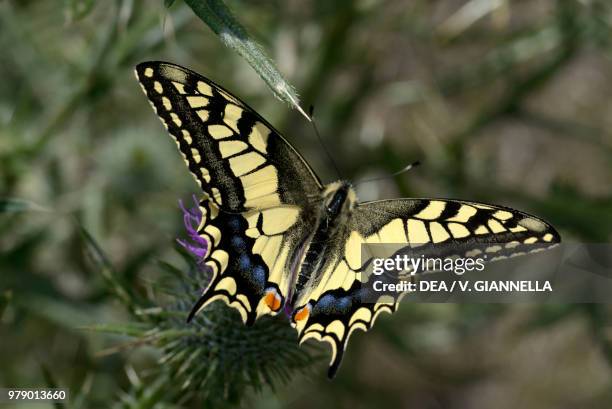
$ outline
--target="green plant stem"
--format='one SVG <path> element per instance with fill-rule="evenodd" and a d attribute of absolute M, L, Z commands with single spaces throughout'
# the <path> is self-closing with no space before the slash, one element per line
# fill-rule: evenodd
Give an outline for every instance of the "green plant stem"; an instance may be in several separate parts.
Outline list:
<path fill-rule="evenodd" d="M 221 0 L 185 0 L 185 2 L 204 23 L 208 25 L 213 32 L 218 35 L 223 44 L 232 49 L 244 58 L 247 62 L 267 84 L 278 98 L 286 102 L 301 113 L 306 119 L 310 120 L 309 116 L 301 109 L 299 98 L 293 87 L 285 80 L 270 58 L 266 55 L 262 47 L 253 40 L 245 29 Z"/>

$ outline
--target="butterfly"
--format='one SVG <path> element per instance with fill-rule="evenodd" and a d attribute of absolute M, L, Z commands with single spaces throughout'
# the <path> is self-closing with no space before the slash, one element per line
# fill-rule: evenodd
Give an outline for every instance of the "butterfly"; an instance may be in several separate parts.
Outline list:
<path fill-rule="evenodd" d="M 560 237 L 553 227 L 539 218 L 509 208 L 467 201 L 436 199 L 397 199 L 359 203 L 351 183 L 344 181 L 323 184 L 301 155 L 262 117 L 238 98 L 209 79 L 178 65 L 162 62 L 143 62 L 136 67 L 136 76 L 152 106 L 176 144 L 188 168 L 201 188 L 204 195 L 198 206 L 203 216 L 197 232 L 210 246 L 202 261 L 212 272 L 212 279 L 189 315 L 188 321 L 213 301 L 220 300 L 238 311 L 244 323 L 251 326 L 260 316 L 285 312 L 296 329 L 299 343 L 311 338 L 331 344 L 332 353 L 328 374 L 331 379 L 336 374 L 351 335 L 356 330 L 368 331 L 382 312 L 392 313 L 397 309 L 400 296 L 382 298 L 366 304 L 366 286 L 359 280 L 364 267 L 359 253 L 363 243 L 403 243 L 414 246 L 419 255 L 456 256 L 485 252 L 499 258 L 530 252 L 534 243 L 546 248 L 560 242 Z"/>

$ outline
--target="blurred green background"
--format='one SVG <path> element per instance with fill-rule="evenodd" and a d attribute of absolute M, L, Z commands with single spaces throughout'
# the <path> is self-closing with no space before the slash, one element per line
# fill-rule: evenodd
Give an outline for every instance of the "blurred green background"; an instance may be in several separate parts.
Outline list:
<path fill-rule="evenodd" d="M 232 90 L 270 121 L 299 149 L 326 183 L 336 178 L 309 124 L 297 112 L 278 100 L 244 60 L 225 46 L 181 0 L 169 6 L 160 0 L 51 0 L 43 1 L 5 0 L 0 2 L 0 265 L 0 387 L 42 387 L 55 384 L 72 390 L 70 407 L 95 408 L 203 407 L 196 394 L 183 402 L 166 394 L 146 395 L 153 382 L 172 385 L 173 379 L 160 377 L 160 351 L 154 345 L 84 327 L 137 322 L 142 310 L 126 308 L 112 283 L 120 282 L 132 297 L 149 300 L 161 278 L 159 259 L 180 267 L 186 265 L 174 248 L 174 238 L 184 235 L 177 199 L 187 199 L 198 190 L 171 141 L 154 115 L 133 76 L 133 65 L 144 60 L 164 59 L 191 68 Z M 604 0 L 469 0 L 230 1 L 226 2 L 301 95 L 303 106 L 315 105 L 318 126 L 344 177 L 355 180 L 387 175 L 418 159 L 424 165 L 397 178 L 358 186 L 360 200 L 397 197 L 447 197 L 484 201 L 513 207 L 539 215 L 557 227 L 566 242 L 609 243 L 612 230 L 612 66 L 612 3 Z M 383 316 L 366 336 L 358 332 L 352 339 L 337 378 L 331 383 L 325 377 L 327 353 L 304 373 L 294 369 L 271 389 L 242 388 L 242 406 L 261 408 L 353 407 L 452 408 L 612 408 L 612 310 L 606 305 L 403 305 L 393 317 Z M 102 260 L 93 240 L 109 260 Z M 19 408 L 53 406 L 22 404 Z"/>

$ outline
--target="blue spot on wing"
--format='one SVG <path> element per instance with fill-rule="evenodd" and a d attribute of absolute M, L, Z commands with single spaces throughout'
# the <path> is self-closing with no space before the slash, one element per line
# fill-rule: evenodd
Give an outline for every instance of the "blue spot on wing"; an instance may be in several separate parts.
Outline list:
<path fill-rule="evenodd" d="M 319 299 L 316 305 L 321 308 L 323 309 L 327 309 L 328 308 L 333 304 L 335 297 L 329 294 L 325 295 Z"/>
<path fill-rule="evenodd" d="M 338 307 L 342 310 L 348 310 L 351 306 L 352 303 L 350 297 L 345 296 L 345 297 L 340 298 L 338 301 Z"/>
<path fill-rule="evenodd" d="M 252 257 L 245 253 L 242 253 L 238 258 L 238 268 L 242 271 L 241 276 L 248 280 L 255 289 L 259 291 L 263 292 L 267 279 L 266 280 L 267 274 L 266 269 L 262 266 L 254 263 Z"/>
<path fill-rule="evenodd" d="M 227 223 L 229 228 L 233 230 L 235 232 L 239 232 L 241 229 L 241 222 L 240 218 L 236 217 L 233 217 L 229 219 Z"/>
<path fill-rule="evenodd" d="M 326 294 L 319 299 L 316 303 L 313 309 L 313 313 L 319 313 L 328 314 L 340 312 L 338 310 L 339 305 L 338 304 L 338 298 L 331 294 Z"/>
<path fill-rule="evenodd" d="M 239 256 L 238 263 L 241 270 L 249 270 L 251 267 L 251 261 L 250 257 L 246 254 L 242 254 Z"/>
<path fill-rule="evenodd" d="M 313 310 L 313 314 L 340 315 L 349 313 L 354 305 L 353 298 L 350 294 L 346 295 L 324 294 L 315 304 Z"/>
<path fill-rule="evenodd" d="M 239 236 L 235 236 L 231 238 L 231 243 L 237 251 L 242 252 L 245 250 L 246 241 L 241 237 Z"/>
<path fill-rule="evenodd" d="M 253 267 L 252 274 L 252 282 L 263 290 L 264 287 L 266 283 L 266 273 L 265 269 L 261 266 L 257 265 Z"/>

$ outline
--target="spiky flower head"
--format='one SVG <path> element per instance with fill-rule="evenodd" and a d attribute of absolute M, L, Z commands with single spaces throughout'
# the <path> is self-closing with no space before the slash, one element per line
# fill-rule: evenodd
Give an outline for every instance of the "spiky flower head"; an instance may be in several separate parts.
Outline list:
<path fill-rule="evenodd" d="M 118 325 L 122 332 L 134 338 L 133 345 L 151 345 L 159 352 L 159 359 L 147 381 L 156 390 L 144 393 L 140 384 L 134 397 L 129 391 L 121 397 L 123 402 L 128 396 L 139 401 L 138 396 L 157 396 L 160 404 L 183 404 L 187 402 L 201 403 L 208 407 L 232 406 L 240 402 L 247 393 L 288 381 L 293 374 L 308 369 L 320 354 L 314 354 L 311 346 L 298 347 L 296 330 L 291 328 L 284 314 L 273 317 L 262 317 L 251 327 L 245 326 L 236 311 L 219 302 L 214 302 L 199 313 L 190 323 L 185 322 L 190 310 L 210 281 L 211 275 L 203 261 L 209 249 L 207 241 L 196 233 L 202 219 L 197 201 L 194 197 L 195 208 L 186 209 L 180 201 L 187 237 L 177 240 L 180 245 L 175 248 L 184 258 L 186 266 L 180 269 L 166 262 L 160 262 L 164 275 L 160 287 L 144 300 L 128 299 L 134 322 L 128 325 Z M 107 325 L 102 330 L 117 332 Z M 106 256 L 100 254 L 99 260 L 109 260 Z M 95 252 L 101 250 L 94 242 Z M 105 265 L 105 270 L 113 270 L 111 266 Z M 119 293 L 133 294 L 132 290 Z"/>

